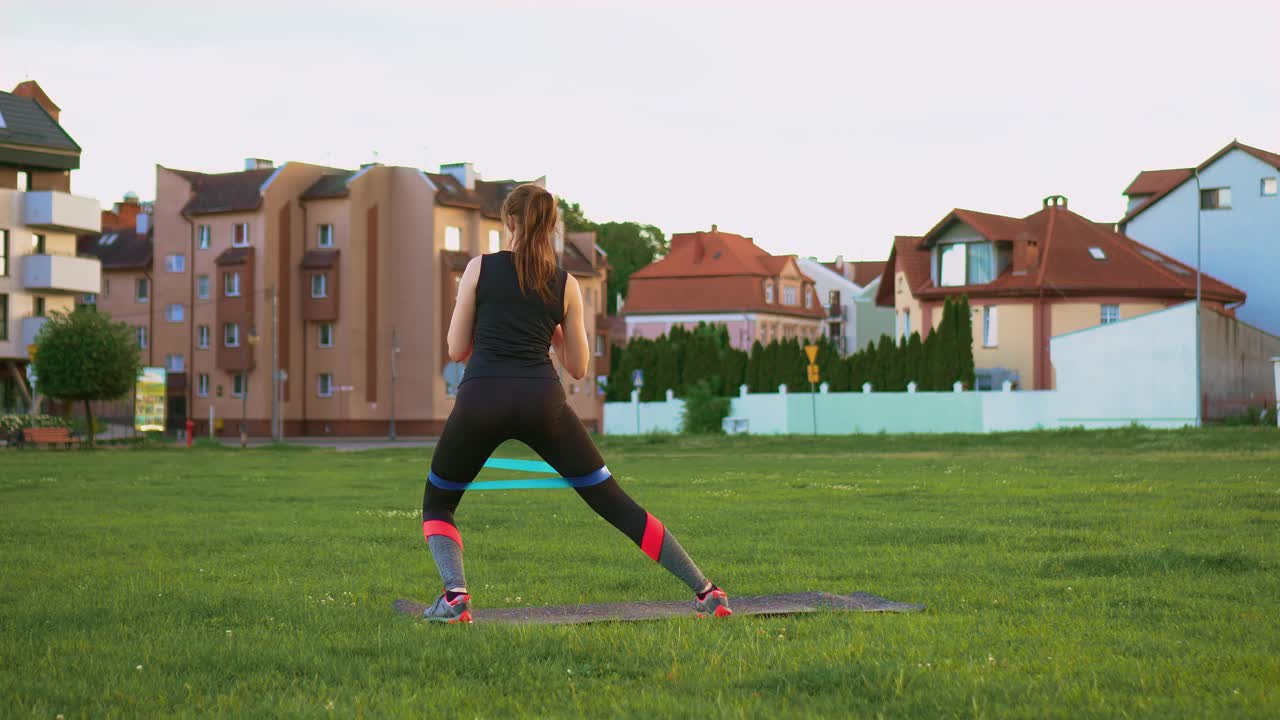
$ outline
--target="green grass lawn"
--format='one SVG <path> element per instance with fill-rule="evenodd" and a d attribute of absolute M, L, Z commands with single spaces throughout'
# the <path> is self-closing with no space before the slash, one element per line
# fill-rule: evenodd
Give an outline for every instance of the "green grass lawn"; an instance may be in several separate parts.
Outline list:
<path fill-rule="evenodd" d="M 281 448 L 0 452 L 0 717 L 128 717 L 207 713 L 232 716 L 379 717 L 633 716 L 638 717 L 1278 717 L 1280 706 L 1280 433 L 1271 428 L 1172 432 L 1126 431 L 932 437 L 601 439 L 609 466 L 628 490 L 674 532 L 704 570 L 733 596 L 791 591 L 869 592 L 928 605 L 926 613 L 901 615 L 826 614 L 559 627 L 429 626 L 392 614 L 390 602 L 401 595 L 430 599 L 440 583 L 421 536 L 420 507 L 429 449 L 349 453 Z M 685 599 L 687 591 L 567 490 L 472 493 L 458 511 L 471 591 L 478 607 L 638 599 Z M 500 456 L 533 457 L 513 443 Z"/>

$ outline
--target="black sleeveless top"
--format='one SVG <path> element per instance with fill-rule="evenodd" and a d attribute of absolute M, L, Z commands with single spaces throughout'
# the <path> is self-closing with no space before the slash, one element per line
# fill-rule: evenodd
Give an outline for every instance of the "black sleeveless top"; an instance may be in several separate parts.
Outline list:
<path fill-rule="evenodd" d="M 554 329 L 564 318 L 564 295 L 567 277 L 565 269 L 557 268 L 551 279 L 550 288 L 554 303 L 546 303 L 533 291 L 521 293 L 513 256 L 509 250 L 482 256 L 481 270 L 476 290 L 476 306 L 472 355 L 467 363 L 463 381 L 477 377 L 521 377 L 559 379 L 548 353 Z"/>

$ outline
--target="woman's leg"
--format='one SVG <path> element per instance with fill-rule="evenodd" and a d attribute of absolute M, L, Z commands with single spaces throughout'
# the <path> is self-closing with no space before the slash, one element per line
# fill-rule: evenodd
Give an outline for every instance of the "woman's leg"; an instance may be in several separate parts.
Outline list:
<path fill-rule="evenodd" d="M 567 403 L 560 383 L 547 383 L 538 394 L 536 403 L 530 403 L 529 411 L 536 411 L 539 417 L 524 417 L 518 425 L 523 432 L 516 437 L 527 444 L 563 476 L 582 484 L 576 488 L 577 493 L 593 510 L 632 540 L 647 555 L 689 586 L 697 594 L 712 586 L 675 538 L 662 523 L 627 495 L 609 472 L 599 452 L 579 419 Z"/>
<path fill-rule="evenodd" d="M 501 381 L 477 379 L 463 384 L 459 389 L 457 400 L 434 451 L 423 501 L 423 534 L 441 575 L 446 590 L 452 593 L 464 593 L 466 586 L 462 560 L 463 543 L 454 518 L 454 513 L 467 487 L 499 444 L 506 439 L 507 425 L 501 414 L 503 396 L 510 394 L 496 385 Z"/>

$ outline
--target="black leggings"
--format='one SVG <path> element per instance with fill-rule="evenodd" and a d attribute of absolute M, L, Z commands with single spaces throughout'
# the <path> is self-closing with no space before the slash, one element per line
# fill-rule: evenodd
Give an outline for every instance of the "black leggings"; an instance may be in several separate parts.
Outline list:
<path fill-rule="evenodd" d="M 446 535 L 460 541 L 453 515 L 466 489 L 451 489 L 472 482 L 494 450 L 503 442 L 511 438 L 525 443 L 565 478 L 604 477 L 602 482 L 574 489 L 592 509 L 625 534 L 653 559 L 658 562 L 666 529 L 623 491 L 614 478 L 608 474 L 602 457 L 577 416 L 568 405 L 562 385 L 555 379 L 482 377 L 467 380 L 460 386 L 454 407 L 432 457 L 431 474 L 450 488 L 440 487 L 431 479 L 427 481 L 423 504 L 424 536 Z"/>

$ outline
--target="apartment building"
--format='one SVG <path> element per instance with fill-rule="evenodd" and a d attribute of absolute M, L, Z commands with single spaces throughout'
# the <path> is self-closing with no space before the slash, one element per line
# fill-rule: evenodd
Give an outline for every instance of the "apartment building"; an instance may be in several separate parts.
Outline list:
<path fill-rule="evenodd" d="M 77 257 L 77 233 L 96 232 L 100 227 L 100 207 L 98 201 L 71 194 L 71 171 L 79 168 L 81 149 L 59 124 L 60 110 L 35 81 L 24 81 L 10 93 L 0 92 L 0 411 L 26 409 L 32 401 L 24 370 L 29 361 L 29 349 L 49 312 L 73 309 L 77 295 L 99 292 L 100 265 L 97 259 Z"/>
<path fill-rule="evenodd" d="M 455 400 L 444 380 L 447 328 L 460 274 L 470 257 L 504 248 L 509 240 L 499 218 L 500 205 L 517 181 L 482 181 L 469 164 L 448 165 L 439 173 L 373 164 L 354 171 L 293 162 L 277 167 L 265 160 L 249 159 L 241 172 L 210 174 L 158 167 L 154 222 L 152 357 L 169 369 L 170 415 L 192 416 L 199 432 L 207 432 L 211 411 L 215 430 L 227 435 L 237 433 L 243 416 L 250 435 L 269 434 L 273 390 L 277 395 L 285 435 L 385 435 L 394 423 L 397 435 L 439 434 Z M 601 400 L 570 384 L 576 408 L 588 426 L 597 425 Z M 274 390 L 270 372 L 273 365 L 282 372 Z"/>
<path fill-rule="evenodd" d="M 794 256 L 773 256 L 754 244 L 750 238 L 721 231 L 714 224 L 709 232 L 673 234 L 669 254 L 632 274 L 624 313 L 627 337 L 656 338 L 677 324 L 692 328 L 700 322 L 726 325 L 732 347 L 748 351 L 756 340 L 766 344 L 776 339 L 813 339 L 822 334 L 827 311 L 815 289 L 814 280 L 802 272 Z"/>
<path fill-rule="evenodd" d="M 940 322 L 946 297 L 967 295 L 973 312 L 973 350 L 979 389 L 998 389 L 1006 378 L 1022 389 L 1054 389 L 1054 372 L 1049 353 L 1049 338 L 1143 315 L 1195 298 L 1196 273 L 1189 266 L 1069 210 L 1064 196 L 1049 196 L 1040 210 L 1021 219 L 956 208 L 922 237 L 897 236 L 880 284 L 876 302 L 894 308 L 902 337 L 918 330 L 924 337 Z M 1224 314 L 1246 299 L 1243 292 L 1206 274 L 1203 278 L 1204 304 Z"/>
<path fill-rule="evenodd" d="M 813 258 L 797 258 L 800 270 L 815 281 L 815 290 L 827 313 L 823 326 L 824 333 L 841 354 L 850 354 L 878 339 L 881 335 L 894 333 L 894 314 L 891 309 L 880 307 L 875 301 L 881 274 L 886 263 L 882 261 L 848 262 L 839 257 L 833 262 L 820 262 Z"/>

